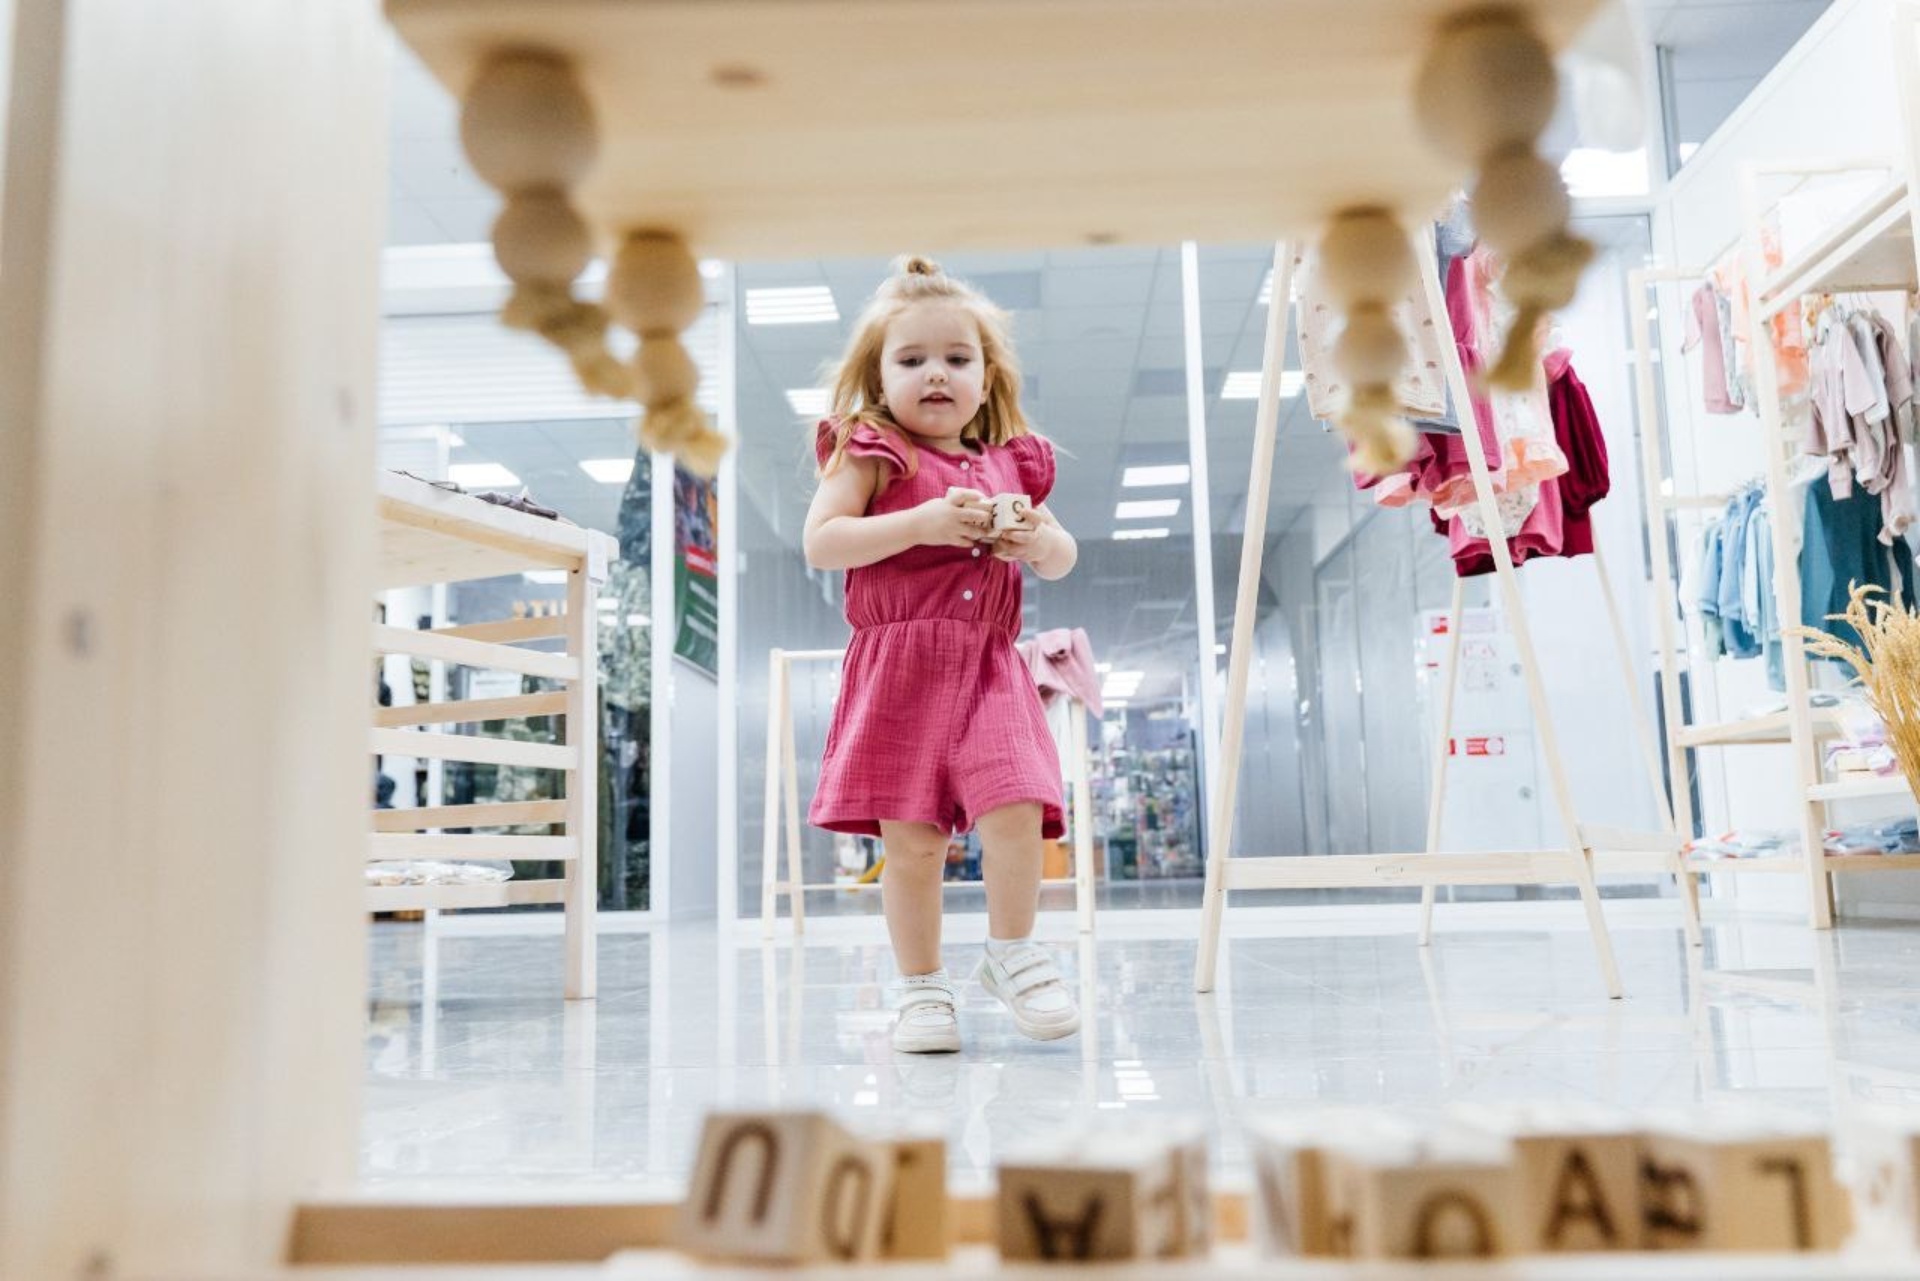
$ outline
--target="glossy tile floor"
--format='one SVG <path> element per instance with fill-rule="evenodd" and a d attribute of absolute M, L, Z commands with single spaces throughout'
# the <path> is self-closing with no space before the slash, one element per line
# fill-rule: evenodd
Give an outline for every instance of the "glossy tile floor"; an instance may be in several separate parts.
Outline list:
<path fill-rule="evenodd" d="M 1186 1116 L 1210 1126 L 1222 1183 L 1247 1181 L 1237 1115 L 1311 1101 L 1426 1109 L 1446 1101 L 1596 1101 L 1634 1109 L 1755 1101 L 1828 1117 L 1845 1100 L 1920 1101 L 1920 925 L 1852 924 L 1825 936 L 1784 920 L 1711 924 L 1698 954 L 1683 945 L 1672 901 L 1609 903 L 1627 999 L 1606 1000 L 1575 904 L 1535 903 L 1447 907 L 1433 948 L 1416 947 L 1409 908 L 1246 909 L 1233 914 L 1217 992 L 1201 998 L 1191 990 L 1198 916 L 1182 909 L 1103 914 L 1097 942 L 1075 942 L 1070 917 L 1049 913 L 1042 925 L 1094 1015 L 1081 1037 L 1045 1045 L 1023 1040 L 991 999 L 969 985 L 962 1012 L 966 1051 L 946 1058 L 897 1056 L 888 1049 L 885 983 L 894 973 L 878 920 L 817 921 L 803 946 L 730 934 L 724 945 L 711 924 L 602 936 L 598 1001 L 563 1003 L 559 935 L 429 935 L 421 925 L 380 925 L 373 934 L 362 1173 L 366 1192 L 399 1194 L 667 1197 L 680 1194 L 703 1113 L 712 1106 L 819 1106 L 884 1123 L 923 1122 L 947 1133 L 956 1187 L 978 1186 L 1005 1150 L 1087 1117 Z M 960 917 L 949 924 L 948 969 L 965 972 L 979 952 L 980 918 Z"/>

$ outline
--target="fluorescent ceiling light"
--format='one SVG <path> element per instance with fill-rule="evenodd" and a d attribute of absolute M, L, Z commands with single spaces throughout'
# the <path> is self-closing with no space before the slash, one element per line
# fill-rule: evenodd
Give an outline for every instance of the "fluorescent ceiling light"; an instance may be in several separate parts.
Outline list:
<path fill-rule="evenodd" d="M 547 569 L 543 570 L 524 571 L 522 576 L 526 581 L 541 585 L 559 585 L 567 583 L 568 571 L 561 569 Z"/>
<path fill-rule="evenodd" d="M 1261 370 L 1247 371 L 1233 371 L 1228 374 L 1220 394 L 1223 400 L 1256 400 L 1259 394 Z M 1282 370 L 1279 393 L 1282 398 L 1295 398 L 1304 390 L 1305 373 L 1301 370 Z"/>
<path fill-rule="evenodd" d="M 629 627 L 637 628 L 650 626 L 650 618 L 646 614 L 633 613 L 626 616 L 626 622 Z"/>
<path fill-rule="evenodd" d="M 448 470 L 450 480 L 464 488 L 478 488 L 487 489 L 511 487 L 520 484 L 520 479 L 512 472 L 498 463 L 452 464 Z"/>
<path fill-rule="evenodd" d="M 1190 478 L 1190 467 L 1185 464 L 1158 466 L 1131 466 L 1126 468 L 1123 474 L 1123 487 L 1142 487 L 1187 484 Z"/>
<path fill-rule="evenodd" d="M 1105 711 L 1125 710 L 1130 707 L 1129 701 L 1109 699 L 1103 696 L 1102 700 Z M 1122 1106 L 1116 1103 L 1111 1106 Z M 1106 1103 L 1100 1106 L 1110 1106 Z"/>
<path fill-rule="evenodd" d="M 1628 152 L 1615 152 L 1592 148 L 1576 148 L 1569 152 L 1560 169 L 1571 196 L 1579 198 L 1643 196 L 1647 194 L 1650 187 L 1647 158 L 1644 148 Z"/>
<path fill-rule="evenodd" d="M 624 485 L 630 480 L 634 465 L 633 458 L 581 459 L 578 464 L 582 471 L 597 482 Z"/>
<path fill-rule="evenodd" d="M 759 325 L 819 323 L 837 321 L 839 314 L 830 287 L 820 286 L 748 289 L 746 293 L 747 324 Z"/>
<path fill-rule="evenodd" d="M 699 264 L 699 272 L 704 279 L 715 280 L 720 279 L 724 272 L 724 265 L 722 261 L 711 259 L 700 259 Z"/>
<path fill-rule="evenodd" d="M 1267 267 L 1256 301 L 1259 306 L 1266 307 L 1271 301 L 1273 286 L 1273 268 Z M 1290 278 L 1290 299 L 1297 300 L 1299 295 L 1298 288 L 1300 273 L 1296 270 Z"/>
<path fill-rule="evenodd" d="M 1096 663 L 1096 672 L 1103 675 L 1112 671 L 1112 664 L 1110 663 Z"/>
<path fill-rule="evenodd" d="M 1170 534 L 1170 529 L 1165 527 L 1137 528 L 1117 529 L 1112 535 L 1113 541 L 1128 541 L 1167 538 Z"/>
<path fill-rule="evenodd" d="M 1141 519 L 1162 519 L 1177 516 L 1182 501 L 1178 498 L 1161 499 L 1121 501 L 1116 505 L 1115 520 Z"/>
<path fill-rule="evenodd" d="M 1214 647 L 1214 653 L 1217 655 L 1226 655 L 1228 647 L 1223 643 L 1216 643 Z"/>
<path fill-rule="evenodd" d="M 598 609 L 603 612 L 617 612 L 621 606 L 621 600 L 616 597 L 604 597 L 598 599 L 596 603 Z"/>
<path fill-rule="evenodd" d="M 799 388 L 786 390 L 785 396 L 794 414 L 809 418 L 825 415 L 829 407 L 831 394 L 827 388 Z"/>

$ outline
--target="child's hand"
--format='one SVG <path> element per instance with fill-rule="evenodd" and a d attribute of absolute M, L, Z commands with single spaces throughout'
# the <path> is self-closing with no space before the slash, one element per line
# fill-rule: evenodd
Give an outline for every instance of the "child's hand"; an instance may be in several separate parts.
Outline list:
<path fill-rule="evenodd" d="M 918 519 L 919 545 L 962 547 L 972 547 L 991 531 L 992 511 L 985 494 L 977 490 L 955 487 L 942 498 L 929 499 L 914 509 Z"/>
<path fill-rule="evenodd" d="M 1019 525 L 1003 530 L 993 543 L 992 550 L 997 559 L 1012 562 L 1031 563 L 1045 556 L 1050 544 L 1049 537 L 1051 526 L 1029 514 Z"/>

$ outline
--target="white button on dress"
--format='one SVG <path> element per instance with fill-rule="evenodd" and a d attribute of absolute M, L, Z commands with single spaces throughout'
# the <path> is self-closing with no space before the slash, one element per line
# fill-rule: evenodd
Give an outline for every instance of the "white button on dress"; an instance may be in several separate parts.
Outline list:
<path fill-rule="evenodd" d="M 971 601 L 975 595 L 971 589 L 963 591 L 963 600 Z"/>

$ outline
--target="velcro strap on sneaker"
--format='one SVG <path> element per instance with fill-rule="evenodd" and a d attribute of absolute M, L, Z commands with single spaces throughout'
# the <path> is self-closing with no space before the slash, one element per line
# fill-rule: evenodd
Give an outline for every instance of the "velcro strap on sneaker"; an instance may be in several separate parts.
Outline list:
<path fill-rule="evenodd" d="M 942 1006 L 951 1011 L 955 1004 L 955 995 L 951 987 L 945 985 L 925 984 L 915 984 L 907 986 L 901 996 L 899 1006 L 900 1012 L 905 1013 L 922 1006 Z"/>
<path fill-rule="evenodd" d="M 1008 971 L 1009 985 L 1016 995 L 1023 996 L 1038 988 L 1062 982 L 1062 976 L 1050 959 L 1042 955 L 1035 961 Z"/>

